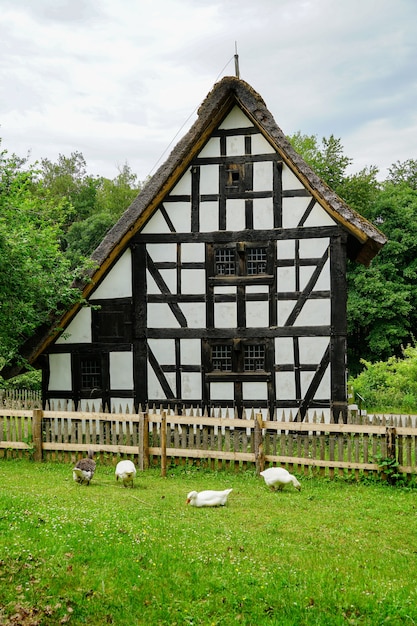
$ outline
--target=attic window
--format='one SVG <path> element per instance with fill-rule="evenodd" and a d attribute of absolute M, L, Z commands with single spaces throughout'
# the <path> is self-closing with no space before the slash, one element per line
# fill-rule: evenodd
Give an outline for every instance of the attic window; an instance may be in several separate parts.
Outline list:
<path fill-rule="evenodd" d="M 226 182 L 225 184 L 226 192 L 240 192 L 245 190 L 245 164 L 228 163 L 225 167 L 226 175 Z"/>

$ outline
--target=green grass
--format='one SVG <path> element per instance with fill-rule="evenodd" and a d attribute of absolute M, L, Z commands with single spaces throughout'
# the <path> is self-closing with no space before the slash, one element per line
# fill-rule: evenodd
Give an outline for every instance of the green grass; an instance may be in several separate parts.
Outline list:
<path fill-rule="evenodd" d="M 118 625 L 264 625 L 396 625 L 417 623 L 417 502 L 415 489 L 391 487 L 377 482 L 369 484 L 300 477 L 302 491 L 271 492 L 253 472 L 230 473 L 194 468 L 171 468 L 163 479 L 157 469 L 138 474 L 133 491 L 116 483 L 112 467 L 99 466 L 90 487 L 74 484 L 70 466 L 56 463 L 37 464 L 21 460 L 0 460 L 0 624 L 53 625 L 59 624 Z M 196 509 L 185 506 L 186 494 L 193 489 L 219 489 L 233 487 L 227 507 L 215 509 Z"/>

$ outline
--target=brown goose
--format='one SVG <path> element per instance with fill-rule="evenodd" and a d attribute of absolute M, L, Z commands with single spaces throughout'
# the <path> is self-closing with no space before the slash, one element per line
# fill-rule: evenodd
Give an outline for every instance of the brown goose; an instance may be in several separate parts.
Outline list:
<path fill-rule="evenodd" d="M 92 450 L 89 450 L 88 457 L 83 459 L 79 460 L 73 469 L 73 477 L 74 481 L 81 484 L 85 484 L 88 486 L 95 472 L 96 467 L 96 463 L 93 459 L 94 454 Z"/>

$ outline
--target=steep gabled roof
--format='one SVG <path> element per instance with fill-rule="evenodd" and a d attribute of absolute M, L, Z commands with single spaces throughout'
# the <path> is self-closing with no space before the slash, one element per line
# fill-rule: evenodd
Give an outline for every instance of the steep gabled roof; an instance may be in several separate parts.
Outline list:
<path fill-rule="evenodd" d="M 386 238 L 378 229 L 352 209 L 320 179 L 293 148 L 267 108 L 262 98 L 249 84 L 235 77 L 225 77 L 215 85 L 198 110 L 198 118 L 186 135 L 181 139 L 167 159 L 91 255 L 98 267 L 84 283 L 78 285 L 86 298 L 125 248 L 129 241 L 142 227 L 186 170 L 189 165 L 233 106 L 238 105 L 317 201 L 348 233 L 348 253 L 351 258 L 367 266 L 386 242 Z M 80 307 L 78 303 L 59 320 L 53 319 L 50 327 L 44 327 L 23 346 L 21 354 L 32 364 L 37 358 L 55 338 L 54 328 L 64 328 Z M 3 377 L 12 377 L 19 373 L 19 367 L 9 366 L 2 371 Z"/>

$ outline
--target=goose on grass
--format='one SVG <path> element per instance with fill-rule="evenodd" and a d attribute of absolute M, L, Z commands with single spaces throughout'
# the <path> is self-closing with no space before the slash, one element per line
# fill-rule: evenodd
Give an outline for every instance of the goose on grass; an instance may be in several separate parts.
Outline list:
<path fill-rule="evenodd" d="M 96 463 L 93 458 L 93 451 L 89 450 L 87 458 L 83 458 L 78 461 L 73 469 L 73 477 L 74 481 L 80 484 L 84 484 L 88 486 L 90 482 L 94 475 L 96 467 Z"/>
<path fill-rule="evenodd" d="M 259 473 L 263 477 L 267 486 L 271 487 L 271 489 L 277 489 L 281 491 L 286 485 L 291 483 L 297 490 L 301 490 L 301 485 L 295 476 L 289 473 L 285 468 L 279 467 L 271 467 Z"/>
<path fill-rule="evenodd" d="M 210 507 L 223 506 L 226 504 L 228 497 L 232 490 L 232 488 L 221 491 L 209 490 L 198 492 L 192 491 L 187 495 L 186 503 L 198 508 L 203 507 Z"/>

